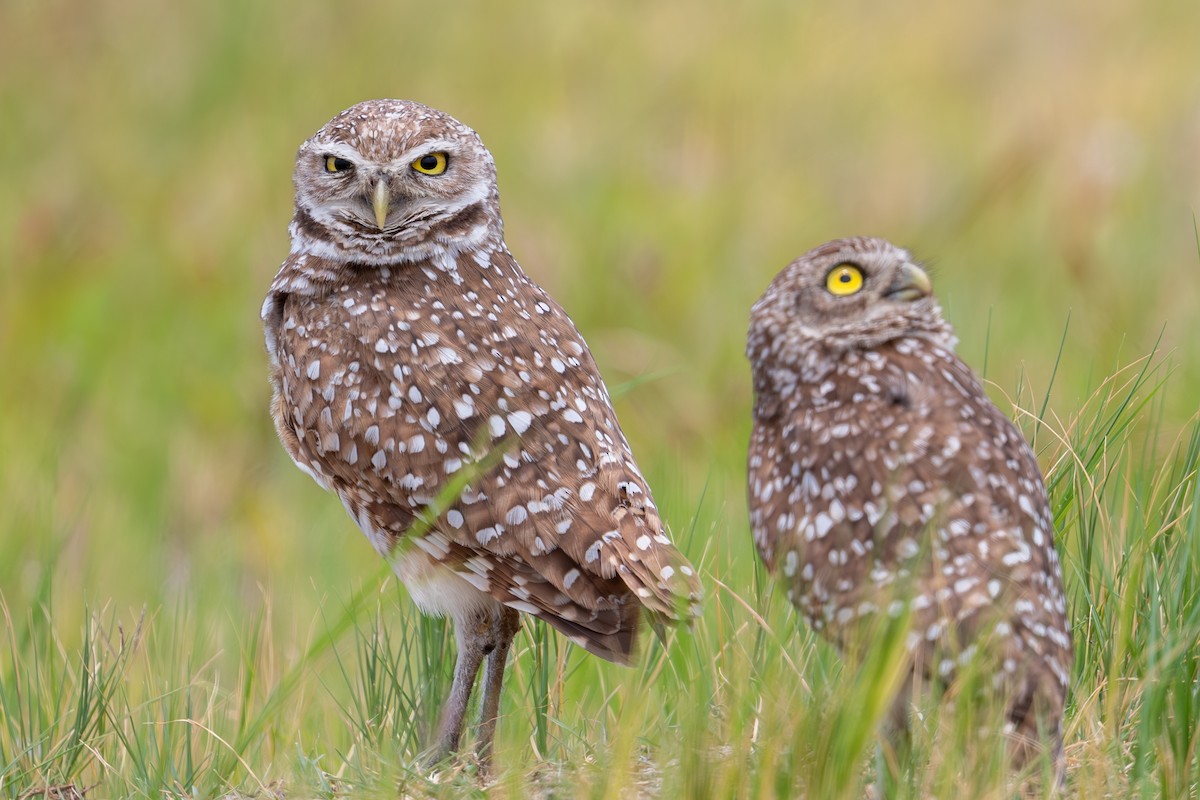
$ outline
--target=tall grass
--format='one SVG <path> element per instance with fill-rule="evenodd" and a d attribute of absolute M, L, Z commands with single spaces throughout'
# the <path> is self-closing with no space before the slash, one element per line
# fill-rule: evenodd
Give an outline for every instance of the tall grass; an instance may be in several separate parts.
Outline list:
<path fill-rule="evenodd" d="M 429 737 L 454 661 L 445 622 L 420 616 L 381 569 L 355 592 L 325 602 L 301 646 L 281 653 L 272 633 L 273 599 L 256 615 L 237 620 L 233 652 L 219 650 L 204 608 L 125 616 L 106 610 L 88 613 L 77 636 L 56 626 L 52 606 L 43 603 L 19 615 L 3 607 L 8 636 L 0 666 L 0 756 L 6 797 L 68 785 L 102 796 L 395 796 L 452 796 L 482 792 L 469 762 L 431 778 L 413 765 Z M 846 663 L 801 626 L 759 569 L 732 541 L 701 558 L 712 596 L 694 629 L 644 643 L 640 665 L 629 671 L 589 658 L 538 623 L 527 622 L 514 650 L 498 744 L 500 771 L 487 793 L 498 796 L 862 797 L 869 784 L 890 797 L 1009 797 L 1003 749 L 964 750 L 964 738 L 978 723 L 940 719 L 935 705 L 906 748 L 878 735 L 902 659 L 902 621 L 882 630 L 864 657 Z M 1075 417 L 1040 421 L 1078 651 L 1066 732 L 1070 787 L 1078 797 L 1183 796 L 1197 786 L 1200 523 L 1200 422 L 1195 421 L 1171 442 L 1159 441 L 1155 410 L 1170 384 L 1163 364 L 1147 357 L 1104 379 Z M 693 510 L 692 546 L 710 537 L 721 516 L 705 503 Z"/>
<path fill-rule="evenodd" d="M 844 234 L 883 234 L 926 258 L 963 352 L 1034 443 L 1050 483 L 1078 651 L 1067 729 L 1068 783 L 1077 796 L 1190 796 L 1199 793 L 1197 655 L 1200 269 L 1194 215 L 1200 190 L 1195 40 L 1200 8 L 1186 3 L 1078 0 L 1049 4 L 747 2 L 708 7 L 689 2 L 377 4 L 13 0 L 0 14 L 0 520 L 0 796 L 176 797 L 419 796 L 660 797 L 889 796 L 1006 796 L 1003 769 L 952 746 L 964 720 L 936 719 L 901 750 L 874 735 L 892 654 L 889 640 L 848 662 L 810 634 L 760 569 L 747 532 L 743 478 L 750 391 L 742 349 L 749 305 L 779 268 L 811 245 Z M 270 428 L 258 306 L 286 246 L 294 147 L 338 109 L 374 96 L 408 96 L 445 109 L 479 130 L 497 158 L 509 244 L 528 272 L 563 301 L 592 346 L 661 511 L 710 590 L 703 618 L 662 644 L 647 634 L 634 670 L 598 663 L 531 622 L 518 637 L 505 692 L 494 783 L 482 790 L 470 765 L 431 778 L 412 766 L 435 718 L 454 658 L 444 622 L 421 618 L 344 513 L 288 462 Z"/>

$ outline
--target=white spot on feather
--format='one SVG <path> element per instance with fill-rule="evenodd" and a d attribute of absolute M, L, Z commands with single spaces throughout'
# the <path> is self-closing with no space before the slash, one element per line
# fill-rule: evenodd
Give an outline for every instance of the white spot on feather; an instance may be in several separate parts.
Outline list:
<path fill-rule="evenodd" d="M 524 433 L 529 427 L 532 421 L 532 416 L 529 412 L 521 410 L 509 414 L 507 419 L 515 432 L 519 435 Z"/>
<path fill-rule="evenodd" d="M 506 427 L 503 418 L 497 415 L 493 415 L 489 417 L 489 428 L 493 438 L 499 438 L 505 433 Z"/>

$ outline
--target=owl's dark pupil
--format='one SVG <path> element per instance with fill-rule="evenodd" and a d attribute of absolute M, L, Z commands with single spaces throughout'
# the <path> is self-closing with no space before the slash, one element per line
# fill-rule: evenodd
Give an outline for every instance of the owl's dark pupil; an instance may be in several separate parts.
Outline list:
<path fill-rule="evenodd" d="M 852 278 L 851 273 L 844 271 L 838 275 L 838 280 L 843 283 L 847 283 L 851 282 Z"/>
<path fill-rule="evenodd" d="M 428 155 L 421 158 L 420 165 L 423 169 L 428 170 L 436 169 L 439 163 L 437 158 L 432 155 Z"/>
<path fill-rule="evenodd" d="M 346 159 L 336 157 L 332 157 L 332 168 L 328 171 L 339 172 L 349 170 L 353 168 L 353 163 Z M 327 159 L 327 165 L 331 162 Z"/>

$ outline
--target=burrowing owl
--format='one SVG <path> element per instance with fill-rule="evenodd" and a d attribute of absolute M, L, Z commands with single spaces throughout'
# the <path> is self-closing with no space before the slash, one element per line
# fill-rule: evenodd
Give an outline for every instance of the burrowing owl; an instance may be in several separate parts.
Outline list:
<path fill-rule="evenodd" d="M 671 544 L 610 404 L 606 389 L 580 333 L 559 305 L 524 274 L 504 243 L 493 159 L 475 132 L 443 113 L 407 100 L 362 102 L 335 117 L 299 148 L 294 176 L 297 206 L 290 227 L 291 251 L 271 285 L 262 314 L 274 388 L 272 412 L 278 433 L 293 461 L 322 487 L 334 491 L 379 553 L 389 560 L 422 611 L 453 618 L 458 649 L 455 675 L 431 754 L 435 762 L 457 749 L 472 686 L 487 657 L 477 748 L 483 762 L 490 754 L 506 657 L 522 611 L 539 617 L 597 656 L 625 664 L 631 658 L 642 609 L 668 621 L 687 614 L 699 595 L 693 570 Z"/>
<path fill-rule="evenodd" d="M 794 261 L 776 277 L 752 309 L 748 346 L 755 391 L 754 422 L 749 454 L 749 501 L 753 534 L 763 562 L 783 579 L 789 597 L 815 629 L 842 645 L 874 615 L 912 613 L 908 642 L 917 681 L 947 680 L 984 644 L 996 658 L 993 685 L 1004 693 L 1015 759 L 1021 766 L 1049 739 L 1053 762 L 1061 769 L 1061 719 L 1073 655 L 1051 515 L 1042 477 L 1033 453 L 1015 426 L 988 399 L 978 379 L 955 353 L 956 338 L 932 296 L 929 278 L 907 252 L 881 239 L 857 238 L 828 242 Z"/>

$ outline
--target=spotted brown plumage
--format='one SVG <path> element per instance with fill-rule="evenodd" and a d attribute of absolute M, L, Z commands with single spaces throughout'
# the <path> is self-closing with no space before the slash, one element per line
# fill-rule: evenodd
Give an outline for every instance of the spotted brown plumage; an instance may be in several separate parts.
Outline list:
<path fill-rule="evenodd" d="M 796 260 L 778 275 L 752 309 L 747 352 L 752 364 L 755 400 L 749 459 L 749 500 L 752 531 L 761 557 L 814 628 L 844 647 L 877 615 L 911 613 L 907 645 L 917 682 L 951 681 L 961 666 L 986 646 L 994 672 L 992 683 L 1005 699 L 1015 764 L 1026 765 L 1047 738 L 1056 768 L 1062 771 L 1062 715 L 1073 654 L 1053 526 L 1044 484 L 1035 456 L 1015 426 L 989 401 L 978 379 L 954 351 L 956 340 L 933 298 L 928 277 L 905 251 L 879 239 L 856 238 L 831 241 Z"/>
<path fill-rule="evenodd" d="M 271 286 L 262 312 L 275 392 L 271 410 L 283 445 L 299 467 L 337 495 L 378 552 L 389 559 L 421 610 L 453 617 L 460 651 L 455 680 L 432 754 L 435 760 L 456 749 L 471 688 L 484 655 L 488 659 L 479 742 L 481 759 L 488 758 L 504 662 L 521 611 L 543 619 L 592 653 L 624 664 L 631 660 L 642 610 L 668 622 L 689 615 L 700 595 L 692 569 L 671 544 L 617 420 L 598 369 L 578 331 L 561 307 L 525 275 L 504 244 L 493 160 L 474 131 L 438 111 L 404 100 L 364 102 L 338 115 L 299 148 L 296 170 L 296 212 L 290 228 L 293 248 Z"/>

